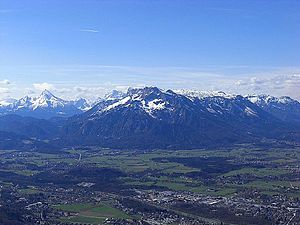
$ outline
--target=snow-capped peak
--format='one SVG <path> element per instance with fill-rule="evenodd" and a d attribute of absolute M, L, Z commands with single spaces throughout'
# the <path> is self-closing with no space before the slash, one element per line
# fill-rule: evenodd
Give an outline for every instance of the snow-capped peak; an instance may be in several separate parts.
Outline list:
<path fill-rule="evenodd" d="M 6 98 L 8 99 L 4 99 L 0 100 L 0 107 L 8 107 L 15 103 L 17 100 L 12 98 Z"/>
<path fill-rule="evenodd" d="M 40 97 L 43 97 L 48 99 L 55 98 L 56 98 L 51 92 L 46 89 L 43 91 L 42 92 L 40 95 Z"/>
<path fill-rule="evenodd" d="M 171 109 L 170 105 L 164 96 L 162 95 L 171 94 L 167 91 L 166 91 L 159 89 L 155 87 L 146 87 L 144 88 L 129 88 L 126 94 L 122 93 L 123 98 L 117 99 L 113 99 L 116 100 L 116 101 L 103 108 L 102 108 L 97 112 L 100 113 L 110 111 L 110 110 L 122 107 L 137 107 L 150 115 L 150 116 L 155 117 L 155 112 L 167 109 L 167 110 L 171 110 Z"/>
<path fill-rule="evenodd" d="M 81 111 L 86 111 L 92 108 L 92 104 L 90 104 L 87 100 L 83 98 L 78 98 L 80 99 L 77 99 L 73 101 L 69 102 L 72 104 L 78 109 L 83 110 Z"/>
<path fill-rule="evenodd" d="M 63 107 L 68 104 L 68 101 L 66 101 L 53 95 L 50 91 L 46 90 L 45 90 L 36 98 L 32 98 L 32 106 L 31 106 L 33 110 L 40 108 L 50 107 L 52 108 Z"/>
<path fill-rule="evenodd" d="M 18 100 L 13 100 L 9 102 L 7 101 L 0 101 L 1 114 L 3 115 L 12 113 L 15 114 L 27 116 L 36 116 L 40 118 L 48 118 L 56 116 L 70 116 L 86 111 L 92 107 L 85 99 L 81 99 L 68 101 L 55 96 L 49 90 L 44 90 L 39 96 L 35 97 L 27 96 L 23 97 Z"/>
<path fill-rule="evenodd" d="M 105 95 L 104 99 L 107 100 L 112 100 L 121 99 L 126 96 L 126 93 L 116 90 L 112 90 L 110 93 Z"/>
<path fill-rule="evenodd" d="M 276 97 L 268 95 L 262 94 L 258 95 L 249 95 L 245 96 L 248 100 L 255 104 L 260 105 L 276 104 L 288 104 L 297 102 L 297 101 L 287 96 Z"/>
<path fill-rule="evenodd" d="M 191 99 L 197 98 L 202 99 L 208 97 L 222 97 L 230 99 L 236 97 L 236 95 L 230 94 L 228 94 L 222 91 L 205 91 L 191 90 L 181 89 L 179 90 L 175 90 L 175 93 L 183 95 Z"/>

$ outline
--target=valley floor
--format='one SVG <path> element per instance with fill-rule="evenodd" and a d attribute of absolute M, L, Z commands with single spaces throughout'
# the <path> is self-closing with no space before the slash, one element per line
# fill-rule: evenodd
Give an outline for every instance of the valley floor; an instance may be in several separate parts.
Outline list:
<path fill-rule="evenodd" d="M 169 150 L 140 151 L 134 150 L 117 150 L 92 148 L 65 150 L 60 153 L 48 154 L 31 151 L 0 150 L 0 224 L 135 224 L 248 224 L 282 224 L 291 225 L 300 223 L 300 146 L 273 147 L 269 146 L 260 147 L 247 145 L 240 145 L 227 149 Z"/>

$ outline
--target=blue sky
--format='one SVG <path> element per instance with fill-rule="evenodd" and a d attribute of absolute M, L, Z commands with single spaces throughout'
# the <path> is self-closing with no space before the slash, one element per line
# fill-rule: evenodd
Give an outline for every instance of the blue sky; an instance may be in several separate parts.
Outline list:
<path fill-rule="evenodd" d="M 35 94 L 45 87 L 66 98 L 82 96 L 87 97 L 100 96 L 112 88 L 125 89 L 129 86 L 155 85 L 164 88 L 184 88 L 214 90 L 222 90 L 235 93 L 265 93 L 277 95 L 290 95 L 300 100 L 300 28 L 300 1 L 294 0 L 251 0 L 247 1 L 201 0 L 196 1 L 182 0 L 146 0 L 93 0 L 1 0 L 0 7 L 0 97 L 19 97 L 26 93 Z"/>

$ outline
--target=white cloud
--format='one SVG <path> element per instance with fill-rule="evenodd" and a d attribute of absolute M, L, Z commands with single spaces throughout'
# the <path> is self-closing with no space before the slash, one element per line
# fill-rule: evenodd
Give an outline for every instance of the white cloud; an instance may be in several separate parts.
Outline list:
<path fill-rule="evenodd" d="M 234 83 L 239 86 L 244 86 L 248 84 L 246 81 L 242 80 L 239 80 Z"/>
<path fill-rule="evenodd" d="M 43 83 L 34 83 L 33 86 L 36 90 L 42 91 L 46 89 L 49 90 L 54 90 L 54 86 L 52 84 L 45 82 Z"/>
<path fill-rule="evenodd" d="M 79 29 L 80 32 L 84 32 L 95 33 L 99 33 L 99 30 L 93 29 Z"/>
<path fill-rule="evenodd" d="M 22 97 L 26 88 L 31 89 L 36 94 L 45 89 L 49 89 L 54 94 L 61 98 L 72 99 L 82 97 L 90 99 L 94 99 L 102 96 L 114 89 L 125 91 L 129 87 L 156 86 L 165 89 L 183 89 L 208 90 L 224 91 L 228 93 L 243 94 L 268 94 L 278 96 L 283 95 L 287 95 L 300 100 L 300 68 L 252 68 L 245 66 L 221 66 L 213 65 L 194 68 L 178 67 L 144 67 L 93 65 L 55 65 L 51 66 L 33 66 L 21 67 L 25 76 L 15 78 L 11 81 L 0 80 L 0 87 L 10 87 L 11 96 L 16 97 Z M 25 75 L 31 76 L 31 80 L 36 80 L 36 82 L 29 81 Z M 37 82 L 42 76 L 44 80 Z M 7 86 L 3 83 L 12 83 Z M 7 70 L 1 73 L 7 73 Z"/>
<path fill-rule="evenodd" d="M 3 80 L 2 81 L 1 79 L 0 84 L 8 85 L 12 83 L 8 80 L 6 79 L 5 79 Z"/>
<path fill-rule="evenodd" d="M 25 94 L 27 95 L 31 95 L 36 94 L 36 92 L 30 88 L 25 88 Z"/>
<path fill-rule="evenodd" d="M 5 79 L 4 80 L 0 80 L 0 99 L 3 99 L 8 98 L 11 93 L 13 89 L 13 85 L 14 86 L 9 80 Z"/>
<path fill-rule="evenodd" d="M 261 78 L 255 77 L 249 77 L 242 80 L 239 80 L 235 82 L 236 88 L 235 88 L 237 92 L 252 93 L 259 94 L 261 93 L 274 95 L 279 96 L 284 95 L 288 95 L 299 100 L 300 98 L 300 74 L 291 74 L 290 75 L 286 75 L 264 76 L 259 77 Z"/>
<path fill-rule="evenodd" d="M 267 81 L 266 80 L 259 78 L 255 77 L 251 77 L 253 78 L 250 78 L 250 83 L 253 85 L 259 84 L 257 85 L 262 84 L 263 84 Z"/>
<path fill-rule="evenodd" d="M 8 88 L 0 87 L 0 94 L 9 94 L 10 92 L 10 90 Z"/>

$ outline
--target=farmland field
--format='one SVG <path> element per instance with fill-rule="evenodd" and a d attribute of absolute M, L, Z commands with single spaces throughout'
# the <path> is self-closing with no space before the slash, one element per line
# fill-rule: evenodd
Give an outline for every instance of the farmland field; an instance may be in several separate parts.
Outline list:
<path fill-rule="evenodd" d="M 102 149 L 91 149 L 87 150 L 79 149 L 65 150 L 58 154 L 50 154 L 22 151 L 0 151 L 1 160 L 0 181 L 2 196 L 8 196 L 7 193 L 12 193 L 23 201 L 16 203 L 16 207 L 24 207 L 35 215 L 45 218 L 53 222 L 97 224 L 107 223 L 104 221 L 138 221 L 147 215 L 157 216 L 164 215 L 172 221 L 176 221 L 177 216 L 183 217 L 188 221 L 192 220 L 205 221 L 223 221 L 229 224 L 272 224 L 276 217 L 265 218 L 266 209 L 271 216 L 281 213 L 286 214 L 286 218 L 291 218 L 297 211 L 295 207 L 300 197 L 299 171 L 300 153 L 300 148 L 296 146 L 282 148 L 278 147 L 268 148 L 256 147 L 248 145 L 241 145 L 231 148 L 218 149 L 178 150 L 161 150 L 145 151 Z M 284 211 L 273 203 L 289 206 L 290 211 Z M 211 214 L 205 211 L 203 207 L 212 209 L 217 214 Z M 252 205 L 253 212 L 244 211 Z M 222 219 L 221 214 L 226 215 Z"/>

